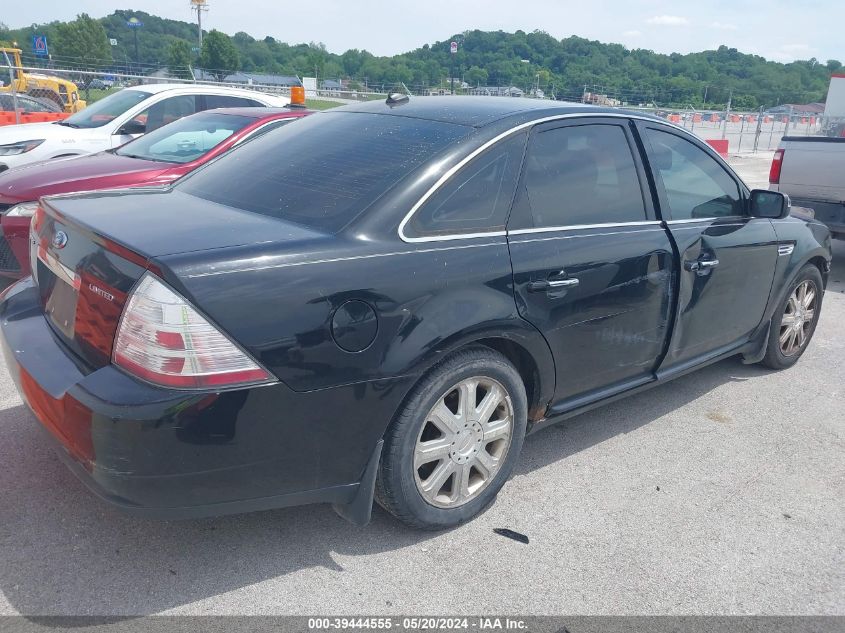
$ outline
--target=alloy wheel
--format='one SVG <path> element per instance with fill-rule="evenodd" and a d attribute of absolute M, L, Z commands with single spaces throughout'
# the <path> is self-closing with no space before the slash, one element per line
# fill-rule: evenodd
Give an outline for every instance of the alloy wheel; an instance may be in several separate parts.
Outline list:
<path fill-rule="evenodd" d="M 514 412 L 510 396 L 499 382 L 487 377 L 472 377 L 459 382 L 444 393 L 428 413 L 416 443 L 414 455 L 415 481 L 419 492 L 426 502 L 439 508 L 452 508 L 465 504 L 478 496 L 496 476 L 507 454 L 513 430 Z"/>
<path fill-rule="evenodd" d="M 810 280 L 805 280 L 797 286 L 790 296 L 781 320 L 779 343 L 782 354 L 788 357 L 799 353 L 808 341 L 815 315 L 818 294 L 815 284 Z"/>

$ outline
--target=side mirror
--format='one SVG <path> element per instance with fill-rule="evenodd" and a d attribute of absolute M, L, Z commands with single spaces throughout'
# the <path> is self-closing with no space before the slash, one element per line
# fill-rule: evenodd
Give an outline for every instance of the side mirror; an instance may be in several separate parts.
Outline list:
<path fill-rule="evenodd" d="M 751 192 L 750 203 L 750 215 L 756 217 L 774 219 L 786 218 L 789 215 L 791 203 L 789 197 L 781 192 L 760 189 L 756 189 Z"/>
<path fill-rule="evenodd" d="M 127 122 L 116 131 L 116 134 L 121 135 L 135 135 L 144 134 L 146 131 L 146 124 L 134 119 Z"/>

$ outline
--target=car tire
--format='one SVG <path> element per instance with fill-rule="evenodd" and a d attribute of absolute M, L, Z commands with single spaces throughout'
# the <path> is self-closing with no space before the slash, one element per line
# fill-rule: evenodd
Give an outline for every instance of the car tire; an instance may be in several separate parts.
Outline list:
<path fill-rule="evenodd" d="M 766 353 L 761 363 L 770 368 L 779 370 L 793 366 L 803 354 L 812 338 L 817 325 L 821 310 L 824 291 L 822 276 L 816 266 L 808 264 L 802 268 L 790 284 L 783 299 L 772 317 Z M 806 293 L 810 291 L 814 294 L 811 300 Z M 796 324 L 800 318 L 800 328 Z"/>
<path fill-rule="evenodd" d="M 505 357 L 491 349 L 479 346 L 456 352 L 433 368 L 416 386 L 387 431 L 376 483 L 376 500 L 384 508 L 401 521 L 413 527 L 432 530 L 444 529 L 459 525 L 475 517 L 489 506 L 511 474 L 521 450 L 527 425 L 527 400 L 525 386 L 517 370 Z"/>

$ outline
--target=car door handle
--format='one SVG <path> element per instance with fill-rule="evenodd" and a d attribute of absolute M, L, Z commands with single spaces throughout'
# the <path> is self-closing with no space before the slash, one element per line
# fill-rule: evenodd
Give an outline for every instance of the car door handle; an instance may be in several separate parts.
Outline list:
<path fill-rule="evenodd" d="M 540 292 L 549 291 L 562 288 L 574 287 L 579 285 L 580 281 L 576 278 L 566 278 L 564 279 L 550 279 L 533 281 L 528 284 L 528 290 L 532 292 Z"/>
<path fill-rule="evenodd" d="M 687 271 L 702 271 L 714 268 L 719 265 L 719 259 L 701 259 L 699 260 L 691 260 L 685 261 L 684 266 Z"/>

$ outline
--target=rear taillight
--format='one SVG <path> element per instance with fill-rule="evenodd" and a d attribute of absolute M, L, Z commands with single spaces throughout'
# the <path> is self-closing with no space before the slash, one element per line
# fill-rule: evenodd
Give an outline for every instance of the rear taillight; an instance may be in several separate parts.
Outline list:
<path fill-rule="evenodd" d="M 174 388 L 217 388 L 273 381 L 273 377 L 202 316 L 183 298 L 150 273 L 146 273 L 133 290 L 122 314 L 114 345 L 113 363 L 126 371 L 151 383 Z"/>
<path fill-rule="evenodd" d="M 772 163 L 770 168 L 769 181 L 770 184 L 779 184 L 785 149 L 777 149 L 773 157 Z"/>

